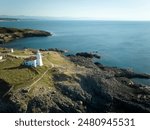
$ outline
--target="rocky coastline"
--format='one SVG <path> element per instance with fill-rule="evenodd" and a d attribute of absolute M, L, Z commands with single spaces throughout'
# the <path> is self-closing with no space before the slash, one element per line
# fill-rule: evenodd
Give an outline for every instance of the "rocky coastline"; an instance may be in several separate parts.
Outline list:
<path fill-rule="evenodd" d="M 111 67 L 105 66 L 100 63 L 93 63 L 93 61 L 89 58 L 84 57 L 80 56 L 69 56 L 70 60 L 76 64 L 80 66 L 85 66 L 83 67 L 89 68 L 90 72 L 88 73 L 86 78 L 84 77 L 85 83 L 84 81 L 85 86 L 89 86 L 88 91 L 93 94 L 94 102 L 95 104 L 92 106 L 96 107 L 92 110 L 90 110 L 91 113 L 94 109 L 94 112 L 130 112 L 150 112 L 150 87 L 149 85 L 139 84 L 133 81 L 132 79 L 136 78 L 143 79 L 150 79 L 150 75 L 142 73 L 144 74 L 134 72 L 131 70 L 114 67 Z M 91 80 L 93 81 L 91 83 L 90 79 Z M 91 105 L 91 103 L 88 104 Z"/>
<path fill-rule="evenodd" d="M 52 33 L 51 33 L 44 31 L 40 30 L 26 29 L 9 28 L 4 27 L 0 27 L 0 44 L 4 44 L 12 41 L 17 39 L 31 37 L 41 37 L 52 36 Z"/>
<path fill-rule="evenodd" d="M 10 85 L 1 79 L 0 80 L 0 86 L 2 85 L 1 89 L 0 102 L 0 112 L 44 112 L 48 113 L 59 112 L 63 113 L 64 112 L 87 112 L 89 113 L 94 112 L 98 112 L 103 113 L 110 112 L 137 113 L 141 113 L 150 112 L 150 86 L 136 83 L 132 80 L 133 78 L 146 79 L 150 79 L 150 74 L 145 74 L 137 73 L 130 70 L 115 67 L 111 67 L 105 66 L 97 62 L 93 63 L 91 55 L 83 53 L 79 53 L 76 55 L 68 55 L 67 57 L 63 55 L 64 58 L 68 60 L 75 65 L 74 70 L 72 70 L 71 75 L 66 74 L 65 70 L 69 66 L 63 66 L 63 69 L 60 70 L 61 67 L 57 68 L 54 68 L 51 72 L 53 79 L 54 86 L 53 90 L 46 90 L 41 87 L 36 89 L 36 96 L 33 97 L 29 96 L 28 91 L 21 89 L 15 91 L 15 93 L 11 92 L 4 96 L 1 96 L 5 93 L 11 88 Z"/>

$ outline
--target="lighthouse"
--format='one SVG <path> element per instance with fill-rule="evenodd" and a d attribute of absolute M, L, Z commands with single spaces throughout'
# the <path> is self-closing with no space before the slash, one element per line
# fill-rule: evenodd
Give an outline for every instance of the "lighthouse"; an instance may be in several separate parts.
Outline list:
<path fill-rule="evenodd" d="M 38 49 L 36 56 L 37 60 L 36 64 L 37 62 L 37 66 L 43 66 L 42 56 L 39 50 Z"/>

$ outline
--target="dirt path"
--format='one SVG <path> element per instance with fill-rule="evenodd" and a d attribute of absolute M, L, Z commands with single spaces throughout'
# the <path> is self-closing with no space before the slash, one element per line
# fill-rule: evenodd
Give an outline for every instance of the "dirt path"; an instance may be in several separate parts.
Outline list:
<path fill-rule="evenodd" d="M 45 75 L 48 71 L 55 67 L 53 63 L 49 63 L 51 64 L 51 67 L 46 70 L 41 76 L 28 87 L 29 88 L 28 91 L 29 92 L 35 84 L 41 80 Z M 14 86 L 12 86 L 9 91 L 6 92 L 3 96 L 3 98 L 9 93 L 13 90 Z"/>
<path fill-rule="evenodd" d="M 35 81 L 29 86 L 28 93 L 32 88 L 32 87 L 44 77 L 47 72 L 53 68 L 54 68 L 54 64 L 51 63 L 51 67 L 46 70 L 41 76 L 40 78 L 39 78 Z"/>

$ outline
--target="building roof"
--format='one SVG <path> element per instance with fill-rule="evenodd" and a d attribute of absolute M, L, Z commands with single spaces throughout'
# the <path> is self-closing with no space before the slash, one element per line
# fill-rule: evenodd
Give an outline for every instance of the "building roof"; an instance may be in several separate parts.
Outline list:
<path fill-rule="evenodd" d="M 37 59 L 36 57 L 32 56 L 33 57 L 26 58 L 25 61 L 33 61 Z"/>

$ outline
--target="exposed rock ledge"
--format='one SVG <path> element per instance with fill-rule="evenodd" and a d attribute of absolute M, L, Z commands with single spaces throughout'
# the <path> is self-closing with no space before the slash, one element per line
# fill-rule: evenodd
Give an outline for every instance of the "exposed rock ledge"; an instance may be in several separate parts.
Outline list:
<path fill-rule="evenodd" d="M 52 34 L 48 32 L 40 30 L 25 29 L 9 28 L 4 27 L 0 27 L 0 44 L 2 44 L 7 43 L 16 39 L 18 39 L 28 37 L 38 37 L 47 36 L 51 36 Z"/>

